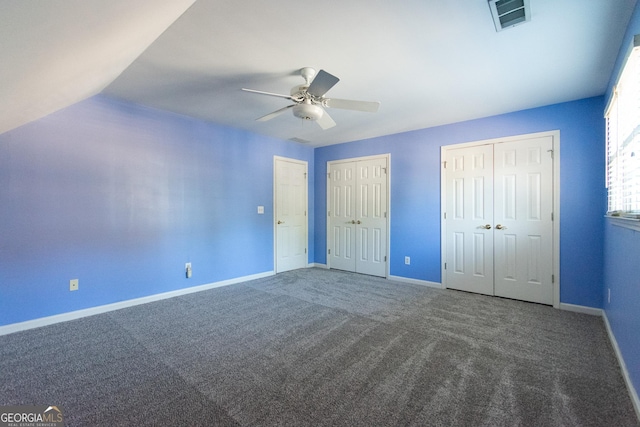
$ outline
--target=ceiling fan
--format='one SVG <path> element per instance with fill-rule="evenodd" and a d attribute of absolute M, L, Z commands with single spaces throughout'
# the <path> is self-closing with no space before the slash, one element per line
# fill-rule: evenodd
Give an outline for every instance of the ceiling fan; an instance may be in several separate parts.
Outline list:
<path fill-rule="evenodd" d="M 334 108 L 368 112 L 377 112 L 381 102 L 358 101 L 323 97 L 340 79 L 321 69 L 316 75 L 315 69 L 306 66 L 300 70 L 301 76 L 305 79 L 305 83 L 293 87 L 288 95 L 274 93 L 250 89 L 242 88 L 243 91 L 289 99 L 294 103 L 257 119 L 257 121 L 267 121 L 291 109 L 294 115 L 304 120 L 316 121 L 323 130 L 333 127 L 337 124 L 323 108 Z"/>

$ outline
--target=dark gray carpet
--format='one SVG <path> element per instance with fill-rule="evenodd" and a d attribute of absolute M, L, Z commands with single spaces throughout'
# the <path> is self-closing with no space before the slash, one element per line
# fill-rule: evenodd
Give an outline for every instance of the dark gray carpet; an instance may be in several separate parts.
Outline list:
<path fill-rule="evenodd" d="M 58 405 L 70 426 L 135 426 L 156 425 L 179 426 L 394 426 L 638 426 L 637 420 L 601 318 L 556 310 L 549 307 L 447 290 L 439 290 L 343 272 L 307 269 L 104 314 L 0 337 L 0 405 Z"/>

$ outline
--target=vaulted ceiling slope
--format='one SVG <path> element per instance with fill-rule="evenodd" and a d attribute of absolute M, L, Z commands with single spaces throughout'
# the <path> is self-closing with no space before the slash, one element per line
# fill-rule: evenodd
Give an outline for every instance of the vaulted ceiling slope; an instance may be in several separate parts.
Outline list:
<path fill-rule="evenodd" d="M 244 0 L 174 0 L 165 3 L 154 0 L 73 0 L 17 1 L 0 2 L 0 52 L 4 61 L 0 71 L 0 133 L 100 92 L 112 97 L 282 139 L 300 138 L 314 147 L 391 134 L 604 94 L 627 23 L 637 0 L 531 0 L 531 21 L 498 33 L 495 29 L 487 0 L 434 1 L 330 0 L 319 2 Z M 291 88 L 304 82 L 298 71 L 303 67 L 321 68 L 342 79 L 326 93 L 328 97 L 382 102 L 378 113 L 326 109 L 337 125 L 324 131 L 315 123 L 295 118 L 289 111 L 263 123 L 255 119 L 292 103 L 286 99 L 243 92 L 242 87 L 288 95 Z"/>
<path fill-rule="evenodd" d="M 196 0 L 175 0 L 164 2 L 153 0 L 0 0 L 0 133 L 7 131 L 99 93 L 117 77 L 175 21 Z"/>

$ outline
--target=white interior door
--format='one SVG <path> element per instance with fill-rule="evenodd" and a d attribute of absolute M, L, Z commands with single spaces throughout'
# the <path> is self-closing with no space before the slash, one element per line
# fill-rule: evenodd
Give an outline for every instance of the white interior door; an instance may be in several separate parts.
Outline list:
<path fill-rule="evenodd" d="M 328 257 L 329 264 L 332 268 L 349 271 L 356 271 L 356 213 L 355 207 L 356 179 L 356 162 L 344 162 L 329 165 L 329 210 L 328 214 L 329 230 L 328 238 L 329 242 Z"/>
<path fill-rule="evenodd" d="M 491 295 L 494 295 L 493 228 L 493 145 L 482 145 L 475 147 L 448 150 L 446 161 L 446 188 L 447 192 L 446 213 L 446 283 L 449 288 Z"/>
<path fill-rule="evenodd" d="M 307 232 L 307 163 L 290 159 L 275 158 L 275 210 L 274 215 L 275 221 L 276 273 L 296 269 L 307 267 L 307 243 L 308 239 Z"/>
<path fill-rule="evenodd" d="M 553 304 L 553 288 L 552 284 L 553 264 L 552 260 L 553 248 L 553 224 L 552 220 L 553 204 L 553 161 L 552 157 L 553 143 L 551 136 L 494 144 L 495 172 L 495 200 L 494 219 L 495 295 L 545 304 Z"/>
<path fill-rule="evenodd" d="M 356 165 L 357 174 L 356 209 L 356 233 L 357 237 L 356 252 L 356 272 L 378 276 L 386 277 L 387 207 L 387 166 L 386 157 L 368 160 L 358 161 Z"/>
<path fill-rule="evenodd" d="M 445 285 L 450 288 L 546 304 L 553 304 L 553 263 L 554 257 L 553 196 L 553 136 L 543 136 L 447 150 L 445 161 L 445 231 L 443 235 L 445 249 Z"/>
<path fill-rule="evenodd" d="M 332 268 L 385 277 L 386 273 L 388 228 L 388 156 L 349 161 L 329 162 L 328 168 L 328 265 Z"/>

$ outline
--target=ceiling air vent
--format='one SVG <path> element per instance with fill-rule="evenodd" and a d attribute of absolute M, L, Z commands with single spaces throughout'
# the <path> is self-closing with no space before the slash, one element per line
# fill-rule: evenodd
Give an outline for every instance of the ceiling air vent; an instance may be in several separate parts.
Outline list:
<path fill-rule="evenodd" d="M 299 143 L 304 143 L 302 144 L 310 143 L 310 141 L 301 138 L 295 137 L 294 138 L 290 138 L 290 140 Z"/>
<path fill-rule="evenodd" d="M 489 0 L 489 4 L 494 22 L 496 31 L 501 31 L 519 24 L 530 21 L 531 13 L 529 4 L 529 0 Z"/>

